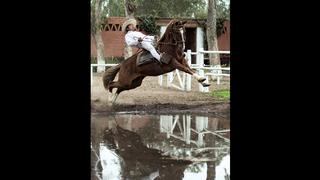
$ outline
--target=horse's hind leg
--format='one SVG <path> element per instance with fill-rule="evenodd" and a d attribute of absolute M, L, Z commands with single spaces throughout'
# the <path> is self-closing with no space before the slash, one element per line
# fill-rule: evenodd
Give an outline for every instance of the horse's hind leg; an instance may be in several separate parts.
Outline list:
<path fill-rule="evenodd" d="M 114 104 L 119 94 L 119 93 L 116 92 L 113 96 L 112 100 L 111 101 L 112 104 Z"/>
<path fill-rule="evenodd" d="M 137 87 L 141 86 L 142 82 L 145 77 L 146 76 L 140 76 L 136 78 L 132 81 L 131 86 L 132 89 Z"/>
<path fill-rule="evenodd" d="M 112 93 L 113 88 L 117 88 L 117 90 L 115 94 L 112 94 L 112 96 L 111 103 L 114 104 L 118 96 L 121 91 L 118 90 L 123 88 L 120 87 L 122 87 L 119 82 L 115 81 L 113 81 L 109 83 L 109 92 Z"/>
<path fill-rule="evenodd" d="M 121 87 L 121 86 L 118 81 L 113 81 L 109 83 L 109 88 L 108 88 L 110 93 L 112 93 L 113 88 L 117 88 Z"/>
<path fill-rule="evenodd" d="M 113 97 L 111 101 L 112 104 L 114 104 L 117 99 L 119 95 L 124 89 L 120 87 L 118 88 L 117 89 L 117 90 Z"/>

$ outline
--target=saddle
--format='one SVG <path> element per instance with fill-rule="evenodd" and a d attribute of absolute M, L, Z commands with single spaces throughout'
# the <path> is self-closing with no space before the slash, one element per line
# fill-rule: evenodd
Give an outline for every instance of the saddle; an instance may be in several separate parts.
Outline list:
<path fill-rule="evenodd" d="M 150 52 L 146 50 L 141 51 L 143 52 L 138 53 L 137 57 L 137 61 L 136 62 L 137 66 L 142 66 L 140 65 L 148 64 L 155 61 L 158 62 L 158 60 L 154 58 Z M 171 59 L 171 55 L 164 53 L 160 59 L 160 62 L 166 64 L 168 64 L 169 63 Z"/>

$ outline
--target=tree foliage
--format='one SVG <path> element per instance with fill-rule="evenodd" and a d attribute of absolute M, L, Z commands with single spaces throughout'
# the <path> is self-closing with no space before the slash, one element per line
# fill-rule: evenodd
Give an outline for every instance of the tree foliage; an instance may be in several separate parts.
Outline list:
<path fill-rule="evenodd" d="M 226 6 L 228 5 L 224 2 L 226 1 L 220 0 L 216 0 L 217 6 L 217 18 L 220 19 L 229 20 L 230 18 L 230 11 L 229 6 Z"/>
<path fill-rule="evenodd" d="M 106 15 L 107 16 L 125 16 L 125 14 L 124 1 L 122 0 L 106 0 L 108 8 Z"/>
<path fill-rule="evenodd" d="M 230 13 L 229 8 L 223 0 L 218 0 L 216 1 L 217 5 L 217 14 L 216 27 L 217 31 L 216 29 L 217 36 L 219 36 L 221 35 L 223 31 L 223 27 L 224 23 L 226 20 L 230 20 Z"/>
<path fill-rule="evenodd" d="M 136 0 L 137 6 L 137 15 L 152 15 L 156 17 L 160 17 L 181 18 L 189 18 L 193 16 L 195 12 L 196 12 L 204 8 L 205 8 L 205 0 L 173 0 L 175 1 L 169 0 Z"/>
<path fill-rule="evenodd" d="M 109 10 L 107 2 L 107 0 L 92 0 L 90 1 L 91 7 L 91 33 L 92 35 L 96 34 L 98 28 L 102 29 L 102 23 L 103 25 L 107 18 L 107 14 Z"/>
<path fill-rule="evenodd" d="M 229 20 L 230 18 L 230 10 L 226 3 L 225 4 L 224 0 L 216 0 L 217 12 L 217 17 L 218 19 Z M 205 7 L 195 12 L 195 18 L 202 19 L 206 19 L 207 17 L 207 10 Z"/>
<path fill-rule="evenodd" d="M 175 1 L 169 0 L 135 0 L 137 7 L 136 12 L 137 16 L 148 15 L 152 15 L 156 17 L 160 17 L 181 18 L 200 18 L 207 19 L 207 9 L 206 4 L 207 0 L 173 0 Z M 229 19 L 229 8 L 226 4 L 224 0 L 217 0 L 217 17 L 224 19 Z"/>
<path fill-rule="evenodd" d="M 136 17 L 149 16 L 157 17 L 180 18 L 193 18 L 191 17 L 202 19 L 206 19 L 207 17 L 206 0 L 173 0 L 175 1 L 169 0 L 130 0 L 136 4 Z M 123 0 L 100 0 L 103 1 L 103 6 L 104 10 L 102 12 L 101 17 L 103 22 L 107 17 L 114 16 L 120 16 L 125 17 L 125 13 L 124 2 Z M 217 18 L 223 20 L 230 19 L 230 13 L 229 8 L 223 0 L 217 0 Z M 91 0 L 91 5 L 94 0 Z"/>

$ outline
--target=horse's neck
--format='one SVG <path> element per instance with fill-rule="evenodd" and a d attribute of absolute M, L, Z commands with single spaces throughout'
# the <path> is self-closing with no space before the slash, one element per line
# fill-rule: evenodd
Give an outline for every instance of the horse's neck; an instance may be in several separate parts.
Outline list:
<path fill-rule="evenodd" d="M 177 47 L 177 45 L 174 45 L 175 43 L 172 37 L 167 36 L 169 35 L 164 34 L 157 44 L 156 48 L 160 51 L 163 52 L 167 52 L 167 53 L 171 51 L 173 50 L 171 49 L 176 49 Z M 162 48 L 160 49 L 159 45 L 160 47 L 160 44 Z"/>

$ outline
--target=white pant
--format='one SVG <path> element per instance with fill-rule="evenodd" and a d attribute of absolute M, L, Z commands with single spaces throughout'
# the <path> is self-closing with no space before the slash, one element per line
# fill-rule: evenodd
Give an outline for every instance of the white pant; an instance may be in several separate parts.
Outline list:
<path fill-rule="evenodd" d="M 143 48 L 149 51 L 152 55 L 154 57 L 159 61 L 160 61 L 160 56 L 152 45 L 151 42 L 146 41 L 142 41 L 141 44 Z"/>

